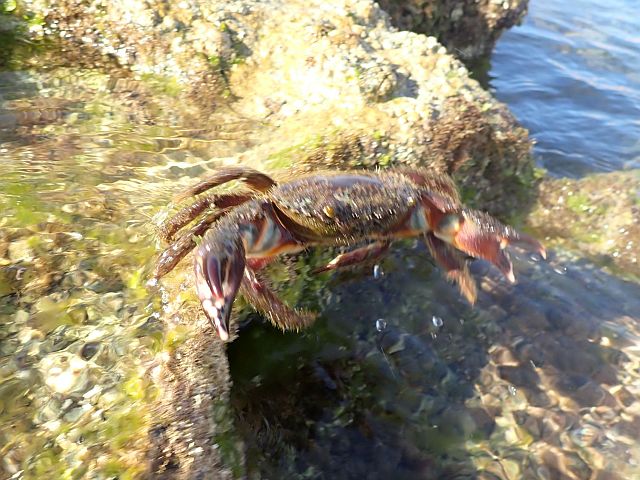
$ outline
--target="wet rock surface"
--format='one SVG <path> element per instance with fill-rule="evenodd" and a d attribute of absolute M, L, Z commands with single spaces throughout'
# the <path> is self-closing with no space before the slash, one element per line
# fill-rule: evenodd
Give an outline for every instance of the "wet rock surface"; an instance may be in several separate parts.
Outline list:
<path fill-rule="evenodd" d="M 232 398 L 241 431 L 246 435 L 248 471 L 259 477 L 344 478 L 384 478 L 394 474 L 409 478 L 632 478 L 639 473 L 637 442 L 629 436 L 638 415 L 637 391 L 639 286 L 611 277 L 583 260 L 554 253 L 548 263 L 518 256 L 516 267 L 519 283 L 512 287 L 480 262 L 472 270 L 483 286 L 477 307 L 471 310 L 422 258 L 426 253 L 420 248 L 413 250 L 397 249 L 384 263 L 385 277 L 374 281 L 368 271 L 334 276 L 327 284 L 328 293 L 319 295 L 324 306 L 318 324 L 300 335 L 280 336 L 267 327 L 247 326 L 229 349 L 233 385 Z M 257 352 L 262 360 L 259 368 L 243 357 L 247 351 Z M 585 299 L 584 290 L 598 293 Z"/>
<path fill-rule="evenodd" d="M 237 478 L 244 469 L 244 459 L 236 454 L 240 440 L 235 433 L 231 419 L 229 401 L 228 366 L 224 344 L 214 340 L 215 333 L 207 320 L 197 311 L 185 312 L 183 308 L 178 319 L 184 329 L 194 329 L 184 343 L 176 348 L 157 369 L 156 384 L 160 390 L 159 401 L 152 407 L 153 423 L 149 432 L 151 447 L 147 454 L 150 463 L 148 472 L 154 478 L 208 478 L 215 473 L 216 478 L 225 479 Z M 194 327 L 183 322 L 198 319 Z"/>
<path fill-rule="evenodd" d="M 565 179 L 547 179 L 540 183 L 537 202 L 526 222 L 542 238 L 547 237 L 547 242 L 583 253 L 596 263 L 608 268 L 611 272 L 623 274 L 638 281 L 640 277 L 640 172 L 636 170 L 593 175 L 579 180 Z"/>
<path fill-rule="evenodd" d="M 391 16 L 392 22 L 397 28 L 435 36 L 452 54 L 464 60 L 474 60 L 490 54 L 502 31 L 520 23 L 527 12 L 528 0 L 486 0 L 444 1 L 422 0 L 382 0 L 379 5 Z"/>

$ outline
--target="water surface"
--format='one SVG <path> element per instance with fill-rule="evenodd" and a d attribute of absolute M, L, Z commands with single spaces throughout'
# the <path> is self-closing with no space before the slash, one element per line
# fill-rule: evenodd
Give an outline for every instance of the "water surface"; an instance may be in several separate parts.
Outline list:
<path fill-rule="evenodd" d="M 604 3 L 593 0 L 562 2 L 550 0 L 531 0 L 523 25 L 504 32 L 491 58 L 490 84 L 497 98 L 505 102 L 537 142 L 535 152 L 539 163 L 555 175 L 577 177 L 593 172 L 640 168 L 640 23 L 637 3 L 629 0 L 615 0 Z"/>

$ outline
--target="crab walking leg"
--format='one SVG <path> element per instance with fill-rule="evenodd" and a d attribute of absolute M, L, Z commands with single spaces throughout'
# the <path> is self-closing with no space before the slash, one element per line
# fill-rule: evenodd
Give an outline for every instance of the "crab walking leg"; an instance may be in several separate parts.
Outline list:
<path fill-rule="evenodd" d="M 445 270 L 447 279 L 457 284 L 462 295 L 473 305 L 477 298 L 477 288 L 474 280 L 470 273 L 465 256 L 464 254 L 450 245 L 439 239 L 430 232 L 424 235 L 424 240 L 432 256 L 438 265 Z"/>
<path fill-rule="evenodd" d="M 247 266 L 245 269 L 245 274 L 241 283 L 240 292 L 251 305 L 266 316 L 273 325 L 283 330 L 293 330 L 297 331 L 309 327 L 315 320 L 316 316 L 311 312 L 295 310 L 284 303 L 269 287 L 265 280 L 259 277 L 257 273 Z"/>
<path fill-rule="evenodd" d="M 388 251 L 390 245 L 390 241 L 379 241 L 337 256 L 324 266 L 316 269 L 312 272 L 314 274 L 337 269 L 380 258 Z"/>
<path fill-rule="evenodd" d="M 214 208 L 223 209 L 242 204 L 252 198 L 252 195 L 244 194 L 226 194 L 224 195 L 211 195 L 199 198 L 191 204 L 181 209 L 167 221 L 162 224 L 159 230 L 159 235 L 162 240 L 168 243 L 173 240 L 175 233 L 193 220 L 208 208 Z"/>
<path fill-rule="evenodd" d="M 158 260 L 154 271 L 153 278 L 159 279 L 169 272 L 194 248 L 195 244 L 194 237 L 203 235 L 210 227 L 215 222 L 220 218 L 228 213 L 230 209 L 226 209 L 210 213 L 203 218 L 193 227 L 185 233 L 173 244 L 163 251 Z"/>
<path fill-rule="evenodd" d="M 266 192 L 277 184 L 272 178 L 265 174 L 254 169 L 240 165 L 221 167 L 212 175 L 206 179 L 182 192 L 175 197 L 175 201 L 180 201 L 187 197 L 197 195 L 215 187 L 234 180 L 240 180 L 255 191 Z"/>

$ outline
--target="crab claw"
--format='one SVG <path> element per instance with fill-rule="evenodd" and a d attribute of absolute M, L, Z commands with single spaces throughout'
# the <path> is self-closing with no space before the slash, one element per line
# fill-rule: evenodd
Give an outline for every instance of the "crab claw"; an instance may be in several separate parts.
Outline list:
<path fill-rule="evenodd" d="M 229 321 L 233 303 L 241 283 L 245 267 L 245 251 L 241 241 L 222 238 L 214 232 L 206 236 L 198 247 L 195 256 L 195 267 L 196 289 L 203 308 L 208 318 L 216 329 L 221 340 L 225 341 L 229 340 Z"/>
<path fill-rule="evenodd" d="M 473 257 L 485 259 L 497 267 L 510 282 L 515 283 L 515 277 L 512 264 L 508 254 L 505 249 L 509 245 L 518 245 L 537 252 L 546 259 L 546 252 L 544 248 L 538 241 L 527 235 L 518 232 L 514 229 L 501 223 L 486 213 L 469 209 L 464 209 L 459 213 L 450 213 L 443 216 L 434 230 L 434 235 L 452 245 L 463 252 Z"/>

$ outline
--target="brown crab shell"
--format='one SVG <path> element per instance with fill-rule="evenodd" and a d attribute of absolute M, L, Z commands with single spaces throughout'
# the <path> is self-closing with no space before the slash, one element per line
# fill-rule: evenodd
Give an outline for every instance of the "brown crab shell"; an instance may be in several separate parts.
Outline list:
<path fill-rule="evenodd" d="M 268 198 L 279 212 L 279 219 L 287 228 L 308 241 L 326 241 L 331 240 L 345 243 L 369 237 L 381 237 L 391 235 L 394 229 L 406 221 L 423 193 L 423 189 L 403 174 L 387 174 L 383 179 L 379 176 L 362 172 L 356 174 L 336 172 L 318 174 L 282 184 L 268 192 Z"/>

